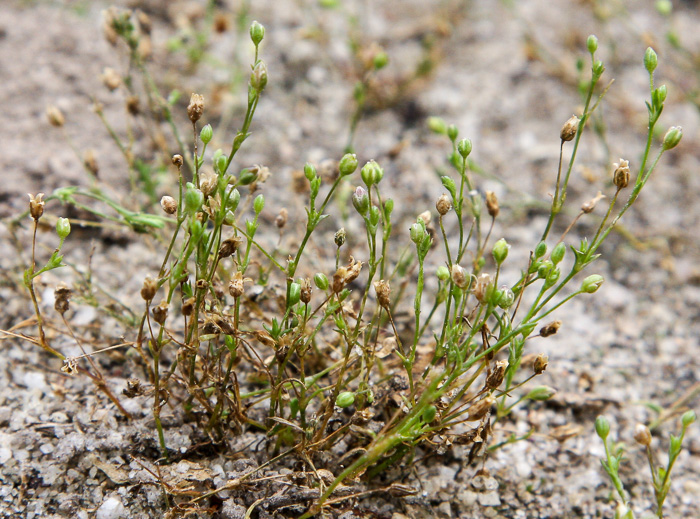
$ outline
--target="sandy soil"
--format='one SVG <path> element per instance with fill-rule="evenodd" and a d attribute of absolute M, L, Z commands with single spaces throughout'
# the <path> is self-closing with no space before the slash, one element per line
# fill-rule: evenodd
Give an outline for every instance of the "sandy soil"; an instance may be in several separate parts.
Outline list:
<path fill-rule="evenodd" d="M 606 80 L 616 79 L 603 103 L 607 148 L 591 132 L 585 137 L 568 196 L 579 204 L 608 189 L 611 163 L 621 157 L 638 164 L 645 136 L 647 80 L 641 57 L 650 43 L 659 53 L 658 83 L 667 83 L 669 95 L 660 126 L 682 125 L 685 137 L 679 147 L 666 155 L 638 204 L 624 219 L 626 234 L 613 234 L 596 269 L 607 281 L 595 297 L 577 301 L 555 314 L 564 323 L 557 336 L 533 341 L 531 351 L 548 353 L 550 366 L 542 381 L 559 391 L 547 404 L 520 407 L 504 427 L 505 432 L 536 430 L 531 439 L 495 450 L 486 460 L 469 467 L 464 447 L 456 446 L 443 455 L 418 453 L 426 459 L 387 475 L 415 488 L 418 494 L 398 498 L 381 492 L 349 500 L 333 513 L 346 519 L 354 517 L 613 517 L 612 489 L 599 463 L 603 448 L 592 427 L 597 414 L 607 414 L 614 434 L 629 448 L 621 473 L 638 516 L 651 509 L 653 497 L 643 450 L 632 439 L 635 424 L 655 419 L 645 402 L 668 408 L 689 394 L 684 406 L 698 409 L 700 311 L 699 174 L 699 111 L 683 94 L 699 87 L 697 74 L 666 42 L 665 33 L 673 26 L 689 49 L 700 54 L 700 12 L 693 2 L 677 2 L 671 20 L 658 15 L 649 2 L 621 1 L 584 2 L 543 0 L 454 2 L 385 0 L 374 2 L 347 2 L 346 12 L 357 15 L 357 30 L 386 49 L 392 62 L 379 76 L 387 91 L 416 66 L 425 34 L 436 33 L 434 73 L 412 85 L 397 102 L 371 110 L 359 125 L 355 147 L 361 162 L 375 157 L 387 169 L 386 194 L 396 199 L 398 215 L 409 219 L 433 206 L 442 189 L 434 174 L 449 150 L 424 124 L 426 116 L 441 116 L 474 142 L 473 158 L 489 176 L 479 180 L 480 188 L 497 192 L 503 208 L 493 236 L 508 238 L 512 258 L 526 258 L 547 220 L 543 207 L 554 187 L 561 124 L 580 107 L 575 61 L 584 55 L 587 34 L 598 34 Z M 102 1 L 7 1 L 0 4 L 0 166 L 1 328 L 7 329 L 32 316 L 31 304 L 20 286 L 30 240 L 28 219 L 15 233 L 24 248 L 18 251 L 8 222 L 26 208 L 27 194 L 70 185 L 91 185 L 72 148 L 95 151 L 100 177 L 117 199 L 128 202 L 129 186 L 123 159 L 90 104 L 96 97 L 118 134 L 125 133 L 124 95 L 106 90 L 99 77 L 105 67 L 124 68 L 124 56 L 105 41 L 100 30 Z M 127 423 L 88 380 L 61 374 L 60 363 L 29 343 L 3 339 L 0 368 L 0 517 L 146 518 L 163 516 L 162 494 L 153 476 L 158 452 L 149 401 L 137 398 L 124 403 L 137 419 Z M 324 10 L 312 1 L 252 1 L 247 21 L 258 19 L 267 29 L 263 52 L 271 77 L 252 130 L 237 165 L 265 164 L 274 178 L 264 188 L 270 210 L 270 241 L 277 238 L 271 221 L 282 206 L 289 207 L 294 228 L 303 226 L 301 200 L 288 197 L 293 175 L 307 160 L 317 163 L 342 156 L 352 105 L 352 58 L 347 39 L 351 17 L 338 10 Z M 143 8 L 153 19 L 153 69 L 164 94 L 173 87 L 215 99 L 208 113 L 223 147 L 237 125 L 244 93 L 222 89 L 236 63 L 247 66 L 250 51 L 246 31 L 211 35 L 209 54 L 217 59 L 192 69 L 183 54 L 167 52 L 168 41 L 181 32 L 204 2 L 119 2 Z M 84 266 L 93 246 L 92 265 L 98 284 L 138 312 L 141 280 L 158 269 L 160 245 L 121 230 L 98 231 L 76 227 L 64 248 L 67 262 Z M 179 486 L 219 486 L 266 460 L 254 447 L 262 440 L 252 430 L 231 438 L 223 449 L 208 446 L 179 412 L 170 410 L 164 418 L 168 444 L 182 452 L 182 461 L 161 469 L 163 479 Z M 258 484 L 226 491 L 206 502 L 201 517 L 241 517 L 259 499 L 251 517 L 293 517 L 308 503 L 299 497 L 283 502 L 285 483 Z M 691 427 L 675 470 L 667 517 L 700 517 L 700 426 Z M 110 345 L 131 332 L 88 305 L 74 305 L 72 323 Z M 100 360 L 116 393 L 121 392 L 133 366 L 116 352 Z M 40 291 L 48 312 L 57 280 L 76 283 L 77 274 L 66 268 L 42 277 Z M 663 461 L 669 434 L 678 432 L 678 419 L 667 420 L 655 433 L 652 443 Z M 63 130 L 51 127 L 44 116 L 47 104 L 57 105 L 67 117 Z M 138 129 L 136 151 L 146 158 L 156 153 L 144 145 L 146 130 Z M 46 207 L 52 216 L 77 216 L 55 202 Z M 593 218 L 577 227 L 574 236 L 585 236 L 595 228 Z M 41 253 L 50 252 L 53 236 L 43 231 Z M 72 341 L 57 338 L 54 346 L 71 352 Z M 269 475 L 292 473 L 289 466 L 271 467 Z M 222 1 L 222 11 L 232 18 L 232 1 Z M 575 435 L 563 441 L 564 425 Z M 182 102 L 178 119 L 186 129 Z"/>

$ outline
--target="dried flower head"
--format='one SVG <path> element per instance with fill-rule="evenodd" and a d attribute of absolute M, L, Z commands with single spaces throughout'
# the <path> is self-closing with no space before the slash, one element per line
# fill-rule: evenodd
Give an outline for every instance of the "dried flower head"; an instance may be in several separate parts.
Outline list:
<path fill-rule="evenodd" d="M 390 306 L 390 295 L 391 291 L 390 286 L 388 282 L 382 279 L 374 283 L 374 287 L 376 292 L 379 305 L 383 308 L 388 310 Z"/>
<path fill-rule="evenodd" d="M 496 400 L 493 396 L 488 396 L 469 407 L 467 421 L 476 421 L 480 420 L 485 417 L 491 408 L 494 404 Z"/>
<path fill-rule="evenodd" d="M 183 301 L 181 311 L 182 315 L 187 316 L 191 315 L 194 309 L 195 304 L 197 299 L 193 296 Z"/>
<path fill-rule="evenodd" d="M 544 338 L 544 337 L 548 337 L 556 334 L 561 326 L 562 322 L 561 320 L 556 320 L 544 326 L 540 330 L 540 336 Z"/>
<path fill-rule="evenodd" d="M 143 395 L 145 391 L 139 379 L 133 378 L 129 378 L 125 389 L 121 392 L 128 398 L 134 398 Z"/>
<path fill-rule="evenodd" d="M 169 306 L 167 300 L 162 300 L 159 304 L 152 309 L 152 314 L 155 321 L 162 326 L 164 323 L 167 317 Z"/>
<path fill-rule="evenodd" d="M 199 180 L 199 187 L 205 197 L 210 196 L 215 190 L 218 184 L 218 176 L 212 170 L 208 169 L 201 172 Z"/>
<path fill-rule="evenodd" d="M 648 447 L 651 443 L 652 437 L 649 429 L 645 424 L 638 423 L 635 427 L 634 434 L 634 438 L 637 443 L 643 446 Z"/>
<path fill-rule="evenodd" d="M 442 194 L 436 203 L 436 208 L 439 214 L 442 216 L 446 215 L 452 207 L 452 204 L 449 198 L 446 194 Z"/>
<path fill-rule="evenodd" d="M 304 304 L 308 304 L 310 302 L 312 293 L 312 287 L 310 279 L 304 278 L 299 281 L 300 287 L 300 299 Z"/>
<path fill-rule="evenodd" d="M 594 209 L 596 204 L 602 199 L 606 197 L 599 191 L 597 195 L 592 199 L 582 204 L 581 209 L 583 213 L 587 214 L 591 213 Z"/>
<path fill-rule="evenodd" d="M 618 189 L 622 189 L 628 186 L 630 178 L 630 174 L 629 161 L 621 159 L 618 163 L 614 163 L 613 183 Z"/>
<path fill-rule="evenodd" d="M 223 241 L 219 249 L 219 257 L 222 258 L 230 257 L 235 253 L 242 242 L 242 238 L 234 236 Z"/>
<path fill-rule="evenodd" d="M 130 115 L 134 116 L 138 116 L 141 112 L 140 101 L 137 95 L 133 95 L 126 98 L 125 102 L 127 111 Z"/>
<path fill-rule="evenodd" d="M 117 90 L 121 84 L 121 77 L 113 68 L 105 67 L 100 77 L 100 78 L 104 85 L 111 91 Z"/>
<path fill-rule="evenodd" d="M 506 370 L 508 366 L 508 361 L 504 360 L 496 362 L 494 368 L 487 377 L 485 384 L 485 388 L 492 390 L 498 388 L 504 380 Z"/>
<path fill-rule="evenodd" d="M 183 157 L 179 154 L 176 154 L 172 156 L 172 162 L 176 167 L 181 168 L 184 163 Z"/>
<path fill-rule="evenodd" d="M 451 272 L 450 273 L 452 282 L 460 288 L 464 289 L 467 285 L 467 276 L 464 268 L 457 264 L 453 264 L 451 268 Z"/>
<path fill-rule="evenodd" d="M 538 375 L 542 374 L 546 369 L 548 365 L 548 357 L 545 353 L 541 353 L 537 355 L 534 361 L 533 368 L 534 374 Z"/>
<path fill-rule="evenodd" d="M 496 218 L 500 211 L 500 209 L 497 197 L 495 193 L 491 191 L 486 191 L 486 202 L 487 210 L 489 214 L 492 218 Z"/>
<path fill-rule="evenodd" d="M 177 211 L 177 201 L 172 197 L 167 195 L 162 197 L 160 203 L 163 210 L 166 214 L 171 215 L 175 214 Z"/>
<path fill-rule="evenodd" d="M 422 220 L 426 226 L 431 222 L 432 217 L 430 211 L 425 211 L 418 215 L 418 218 Z"/>
<path fill-rule="evenodd" d="M 573 140 L 577 132 L 580 120 L 577 116 L 573 115 L 564 123 L 561 130 L 560 135 L 561 140 L 567 142 Z"/>
<path fill-rule="evenodd" d="M 30 213 L 32 218 L 37 222 L 41 217 L 43 215 L 45 202 L 43 199 L 45 193 L 39 193 L 35 196 L 29 193 L 28 195 L 30 199 L 29 206 L 30 204 Z"/>
<path fill-rule="evenodd" d="M 346 239 L 346 232 L 344 228 L 340 228 L 335 234 L 334 237 L 334 241 L 337 247 L 340 248 L 345 243 Z"/>
<path fill-rule="evenodd" d="M 252 279 L 248 278 L 244 278 L 242 273 L 238 270 L 234 275 L 229 282 L 229 292 L 233 298 L 239 298 L 243 294 L 244 290 L 244 282 L 252 282 Z"/>
<path fill-rule="evenodd" d="M 333 292 L 338 293 L 342 291 L 345 287 L 359 276 L 362 266 L 362 262 L 357 262 L 351 255 L 350 261 L 347 267 L 341 267 L 333 274 L 332 288 Z"/>
<path fill-rule="evenodd" d="M 477 279 L 477 281 L 474 287 L 474 294 L 477 300 L 482 304 L 486 303 L 492 290 L 493 286 L 491 278 L 488 273 L 482 273 Z"/>
<path fill-rule="evenodd" d="M 71 375 L 77 373 L 78 369 L 77 363 L 77 359 L 73 357 L 69 357 L 65 359 L 64 358 L 62 367 L 60 368 L 61 372 Z"/>
<path fill-rule="evenodd" d="M 54 308 L 59 314 L 64 315 L 65 312 L 69 310 L 69 301 L 71 294 L 71 290 L 64 283 L 60 283 L 56 288 L 54 292 L 55 300 Z"/>
<path fill-rule="evenodd" d="M 151 301 L 155 295 L 158 288 L 157 284 L 155 280 L 149 276 L 147 276 L 144 281 L 141 291 L 141 297 L 146 301 Z"/>
<path fill-rule="evenodd" d="M 83 157 L 83 163 L 86 169 L 93 175 L 97 178 L 99 171 L 99 167 L 94 149 L 89 149 L 84 152 Z"/>
<path fill-rule="evenodd" d="M 288 212 L 286 208 L 282 208 L 279 212 L 275 219 L 275 224 L 278 229 L 283 229 L 285 226 L 288 220 Z"/>
<path fill-rule="evenodd" d="M 188 117 L 194 125 L 201 117 L 203 113 L 204 107 L 204 99 L 202 95 L 194 93 L 191 94 L 190 102 L 187 108 Z"/>
<path fill-rule="evenodd" d="M 65 124 L 65 119 L 63 114 L 60 109 L 53 105 L 49 105 L 46 109 L 47 118 L 50 124 L 55 127 L 61 127 Z"/>

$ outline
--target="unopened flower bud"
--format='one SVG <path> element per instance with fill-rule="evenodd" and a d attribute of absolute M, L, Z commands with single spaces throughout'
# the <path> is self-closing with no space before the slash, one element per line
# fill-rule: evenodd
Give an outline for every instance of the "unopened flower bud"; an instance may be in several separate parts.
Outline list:
<path fill-rule="evenodd" d="M 650 431 L 648 427 L 643 424 L 639 423 L 635 425 L 634 434 L 634 440 L 639 444 L 646 447 L 650 446 L 652 440 Z"/>
<path fill-rule="evenodd" d="M 419 223 L 415 223 L 411 225 L 409 234 L 411 239 L 415 244 L 419 245 L 422 241 L 425 234 L 425 230 L 423 226 Z"/>
<path fill-rule="evenodd" d="M 618 163 L 614 163 L 613 183 L 618 189 L 622 189 L 628 186 L 630 178 L 630 174 L 629 161 L 622 159 Z"/>
<path fill-rule="evenodd" d="M 49 122 L 52 126 L 57 127 L 61 127 L 65 124 L 65 119 L 62 112 L 56 106 L 50 105 L 46 108 L 46 114 Z"/>
<path fill-rule="evenodd" d="M 535 375 L 539 375 L 543 373 L 546 369 L 548 365 L 548 357 L 545 353 L 541 353 L 536 356 L 534 363 L 533 368 Z"/>
<path fill-rule="evenodd" d="M 163 210 L 166 214 L 171 215 L 175 214 L 177 211 L 177 201 L 172 197 L 167 195 L 162 197 L 160 203 Z"/>
<path fill-rule="evenodd" d="M 343 156 L 340 161 L 339 166 L 340 176 L 347 176 L 353 173 L 358 167 L 357 155 L 348 153 Z"/>
<path fill-rule="evenodd" d="M 595 429 L 598 436 L 605 441 L 609 433 L 610 427 L 609 423 L 606 417 L 600 414 L 595 421 Z"/>
<path fill-rule="evenodd" d="M 200 137 L 201 141 L 205 144 L 207 144 L 212 140 L 213 136 L 213 130 L 211 125 L 209 124 L 208 124 L 204 126 L 200 132 Z"/>
<path fill-rule="evenodd" d="M 327 290 L 327 289 L 329 285 L 329 281 L 326 275 L 322 273 L 316 273 L 314 276 L 314 283 L 319 290 Z"/>
<path fill-rule="evenodd" d="M 600 275 L 594 275 L 587 276 L 583 281 L 581 287 L 581 291 L 587 293 L 593 293 L 597 291 L 604 282 L 604 278 Z"/>
<path fill-rule="evenodd" d="M 355 396 L 353 392 L 345 391 L 338 394 L 336 400 L 335 405 L 341 408 L 345 408 L 349 407 L 354 404 Z"/>
<path fill-rule="evenodd" d="M 500 211 L 500 209 L 497 197 L 495 193 L 491 191 L 486 191 L 486 202 L 487 210 L 489 214 L 492 218 L 496 218 Z"/>
<path fill-rule="evenodd" d="M 594 35 L 589 35 L 587 39 L 587 48 L 589 52 L 589 53 L 594 54 L 596 51 L 598 47 L 598 40 L 596 36 Z"/>
<path fill-rule="evenodd" d="M 376 161 L 372 160 L 365 164 L 361 170 L 361 177 L 364 183 L 370 188 L 372 185 L 377 184 L 381 181 L 384 175 L 384 171 L 383 170 Z"/>
<path fill-rule="evenodd" d="M 682 128 L 679 126 L 670 127 L 664 137 L 662 146 L 664 150 L 670 150 L 678 145 L 682 138 Z"/>
<path fill-rule="evenodd" d="M 204 99 L 202 95 L 194 93 L 191 94 L 190 102 L 187 108 L 188 117 L 193 124 L 197 122 L 201 117 L 203 113 L 204 107 Z"/>
<path fill-rule="evenodd" d="M 265 34 L 265 29 L 263 25 L 256 21 L 253 21 L 250 28 L 250 37 L 255 46 L 258 46 L 263 39 Z"/>
<path fill-rule="evenodd" d="M 557 333 L 563 321 L 557 320 L 546 325 L 540 329 L 540 336 L 544 338 L 551 336 Z"/>
<path fill-rule="evenodd" d="M 147 276 L 144 281 L 141 291 L 141 297 L 146 301 L 151 301 L 155 295 L 158 287 L 156 281 L 149 276 Z"/>
<path fill-rule="evenodd" d="M 442 216 L 446 215 L 452 207 L 452 204 L 449 198 L 446 194 L 442 194 L 436 203 L 436 208 L 439 214 Z"/>
<path fill-rule="evenodd" d="M 682 426 L 686 428 L 696 421 L 697 417 L 695 411 L 693 410 L 688 410 L 690 411 L 686 411 L 681 417 L 681 420 Z"/>
<path fill-rule="evenodd" d="M 531 400 L 538 401 L 543 401 L 547 400 L 551 398 L 556 394 L 556 390 L 552 387 L 543 385 L 536 387 L 529 392 L 526 396 L 526 398 Z"/>
<path fill-rule="evenodd" d="M 566 246 L 563 242 L 559 242 L 552 251 L 550 258 L 553 264 L 556 265 L 562 261 L 565 255 L 566 250 Z"/>
<path fill-rule="evenodd" d="M 427 123 L 430 130 L 437 134 L 443 135 L 447 135 L 447 126 L 445 122 L 442 118 L 436 117 L 429 117 Z"/>
<path fill-rule="evenodd" d="M 301 285 L 293 281 L 289 286 L 289 295 L 287 303 L 288 307 L 291 307 L 295 305 L 300 301 L 301 297 Z"/>
<path fill-rule="evenodd" d="M 574 115 L 566 121 L 562 127 L 560 134 L 561 140 L 567 142 L 573 140 L 577 132 L 580 120 L 577 116 Z"/>
<path fill-rule="evenodd" d="M 459 141 L 457 145 L 457 150 L 464 160 L 470 155 L 472 149 L 472 142 L 466 138 Z"/>
<path fill-rule="evenodd" d="M 495 243 L 492 252 L 496 264 L 500 266 L 505 260 L 507 258 L 510 246 L 506 241 L 506 240 L 502 238 Z"/>
<path fill-rule="evenodd" d="M 444 265 L 437 268 L 436 275 L 440 281 L 444 282 L 450 279 L 450 270 Z"/>
<path fill-rule="evenodd" d="M 658 59 L 657 55 L 654 50 L 650 46 L 646 50 L 644 58 L 644 64 L 647 71 L 652 74 L 656 68 L 658 63 Z"/>
<path fill-rule="evenodd" d="M 56 225 L 56 230 L 58 235 L 61 240 L 63 240 L 69 235 L 71 231 L 71 227 L 70 222 L 67 218 L 58 218 Z"/>
<path fill-rule="evenodd" d="M 363 216 L 366 216 L 369 210 L 369 198 L 366 190 L 362 187 L 358 186 L 355 191 L 352 197 L 352 201 L 353 205 L 359 214 Z"/>

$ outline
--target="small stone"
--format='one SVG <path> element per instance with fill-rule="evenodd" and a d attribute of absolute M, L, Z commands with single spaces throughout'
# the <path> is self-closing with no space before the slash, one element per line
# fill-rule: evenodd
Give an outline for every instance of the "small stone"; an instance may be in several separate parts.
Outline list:
<path fill-rule="evenodd" d="M 126 510 L 120 499 L 114 496 L 109 496 L 97 510 L 95 518 L 98 519 L 120 519 L 126 517 Z"/>
<path fill-rule="evenodd" d="M 244 519 L 247 509 L 243 506 L 235 503 L 233 499 L 227 499 L 224 503 L 220 512 L 221 517 L 224 519 Z"/>
<path fill-rule="evenodd" d="M 49 454 L 53 452 L 55 448 L 51 443 L 45 443 L 40 446 L 39 449 L 43 454 Z"/>
<path fill-rule="evenodd" d="M 438 513 L 440 517 L 452 518 L 452 511 L 450 503 L 447 501 L 443 501 L 438 507 Z"/>
<path fill-rule="evenodd" d="M 5 465 L 12 457 L 12 451 L 8 448 L 0 448 L 0 465 Z"/>
<path fill-rule="evenodd" d="M 493 491 L 484 493 L 478 495 L 478 501 L 481 506 L 500 506 L 501 502 L 500 498 L 497 492 Z"/>

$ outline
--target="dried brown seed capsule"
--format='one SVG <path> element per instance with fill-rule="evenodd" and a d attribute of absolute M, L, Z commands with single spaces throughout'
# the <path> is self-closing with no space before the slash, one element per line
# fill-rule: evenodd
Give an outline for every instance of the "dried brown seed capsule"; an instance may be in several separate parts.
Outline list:
<path fill-rule="evenodd" d="M 202 95 L 194 93 L 191 94 L 190 102 L 187 108 L 187 112 L 189 118 L 193 124 L 197 122 L 201 117 L 203 113 L 204 107 L 204 99 Z"/>
<path fill-rule="evenodd" d="M 305 279 L 300 280 L 300 287 L 301 285 L 300 294 L 300 299 L 304 304 L 308 304 L 311 300 L 312 288 L 310 280 L 307 278 L 303 278 Z"/>
<path fill-rule="evenodd" d="M 155 306 L 152 310 L 152 314 L 155 321 L 162 326 L 167 318 L 168 310 L 169 306 L 166 300 L 163 300 L 159 305 Z"/>
<path fill-rule="evenodd" d="M 557 320 L 546 325 L 540 329 L 540 337 L 548 337 L 553 335 L 557 333 L 563 321 Z"/>
<path fill-rule="evenodd" d="M 613 183 L 618 189 L 622 189 L 627 187 L 629 183 L 630 178 L 630 174 L 629 161 L 621 159 L 618 163 L 614 163 Z"/>
<path fill-rule="evenodd" d="M 537 355 L 534 361 L 533 370 L 536 375 L 542 374 L 546 369 L 548 365 L 548 357 L 545 353 L 541 353 Z"/>
<path fill-rule="evenodd" d="M 219 257 L 224 258 L 232 256 L 237 250 L 239 246 L 242 242 L 242 239 L 238 237 L 232 237 L 223 241 L 219 249 Z"/>
<path fill-rule="evenodd" d="M 581 211 L 586 214 L 591 213 L 594 209 L 598 201 L 606 197 L 599 191 L 597 195 L 592 199 L 584 203 L 581 207 Z"/>
<path fill-rule="evenodd" d="M 351 255 L 348 267 L 340 267 L 333 276 L 332 289 L 335 293 L 339 293 L 348 284 L 355 280 L 359 276 L 362 266 L 362 262 L 356 262 Z"/>
<path fill-rule="evenodd" d="M 346 239 L 346 232 L 344 228 L 340 228 L 335 234 L 334 237 L 334 241 L 337 247 L 340 248 L 345 243 Z"/>
<path fill-rule="evenodd" d="M 91 149 L 85 151 L 83 157 L 83 161 L 85 168 L 97 178 L 99 171 L 99 167 L 96 156 L 95 151 Z"/>
<path fill-rule="evenodd" d="M 465 270 L 459 265 L 453 264 L 451 268 L 451 280 L 460 288 L 465 288 L 467 285 L 467 278 Z"/>
<path fill-rule="evenodd" d="M 52 126 L 57 127 L 61 127 L 65 124 L 65 119 L 60 109 L 53 105 L 49 105 L 46 109 L 46 114 L 49 122 Z"/>
<path fill-rule="evenodd" d="M 469 409 L 467 420 L 471 421 L 475 421 L 480 420 L 489 412 L 496 400 L 493 396 L 488 396 L 472 405 Z"/>
<path fill-rule="evenodd" d="M 196 302 L 196 298 L 193 296 L 183 301 L 181 311 L 183 316 L 188 316 L 192 314 Z"/>
<path fill-rule="evenodd" d="M 390 294 L 391 290 L 388 282 L 384 280 L 380 280 L 374 283 L 374 287 L 377 295 L 377 299 L 379 304 L 382 308 L 389 309 L 390 307 Z"/>
<path fill-rule="evenodd" d="M 446 194 L 442 194 L 436 203 L 436 208 L 439 214 L 442 216 L 446 215 L 452 207 L 452 204 L 449 198 Z"/>
<path fill-rule="evenodd" d="M 129 96 L 126 100 L 126 105 L 127 111 L 130 115 L 135 116 L 139 115 L 141 110 L 140 109 L 140 99 L 136 96 Z"/>
<path fill-rule="evenodd" d="M 214 19 L 214 30 L 218 33 L 222 33 L 226 32 L 229 28 L 230 24 L 229 19 L 225 14 L 221 13 L 217 13 Z"/>
<path fill-rule="evenodd" d="M 561 140 L 567 142 L 573 140 L 577 132 L 580 120 L 577 116 L 574 115 L 566 121 L 563 126 L 561 130 L 560 135 Z"/>
<path fill-rule="evenodd" d="M 238 298 L 243 294 L 244 290 L 244 280 L 241 272 L 237 271 L 229 282 L 229 292 L 234 298 Z"/>
<path fill-rule="evenodd" d="M 35 196 L 29 193 L 28 195 L 30 199 L 29 206 L 30 204 L 30 213 L 32 217 L 37 222 L 41 217 L 43 215 L 45 202 L 43 201 L 44 193 L 39 193 Z"/>
<path fill-rule="evenodd" d="M 276 227 L 280 229 L 284 228 L 288 220 L 288 212 L 286 208 L 282 208 L 279 213 L 276 217 L 275 219 L 275 223 Z"/>
<path fill-rule="evenodd" d="M 103 72 L 100 78 L 103 83 L 110 91 L 115 91 L 121 84 L 121 78 L 119 74 L 112 68 L 107 67 L 103 69 Z"/>
<path fill-rule="evenodd" d="M 495 362 L 495 367 L 487 377 L 485 384 L 486 388 L 491 389 L 495 389 L 499 387 L 503 381 L 508 364 L 509 363 L 505 360 Z"/>
<path fill-rule="evenodd" d="M 151 301 L 155 295 L 157 291 L 158 286 L 155 280 L 149 276 L 147 276 L 144 281 L 143 286 L 141 290 L 141 297 L 146 301 Z"/>
<path fill-rule="evenodd" d="M 167 195 L 162 197 L 160 203 L 163 210 L 166 214 L 171 215 L 175 214 L 177 211 L 177 201 L 172 197 Z"/>
<path fill-rule="evenodd" d="M 71 291 L 64 283 L 60 283 L 56 288 L 54 294 L 55 298 L 55 302 L 54 307 L 57 312 L 62 315 L 69 310 L 69 300 L 71 295 Z"/>
<path fill-rule="evenodd" d="M 635 427 L 634 434 L 634 438 L 637 443 L 643 446 L 648 447 L 651 443 L 651 434 L 649 429 L 645 424 L 638 423 Z"/>
<path fill-rule="evenodd" d="M 487 303 L 490 295 L 492 292 L 491 288 L 493 287 L 491 278 L 488 273 L 482 273 L 478 278 L 475 286 L 474 287 L 474 294 L 477 300 L 481 303 Z"/>
<path fill-rule="evenodd" d="M 135 378 L 129 378 L 127 381 L 127 387 L 121 392 L 128 398 L 134 398 L 143 395 L 145 391 L 141 384 L 140 380 Z"/>
<path fill-rule="evenodd" d="M 500 211 L 500 209 L 497 197 L 495 193 L 491 191 L 486 191 L 486 202 L 487 210 L 489 214 L 492 218 L 496 218 Z"/>
<path fill-rule="evenodd" d="M 210 196 L 215 190 L 218 184 L 218 176 L 211 170 L 206 170 L 200 173 L 199 183 L 200 181 L 199 187 L 205 197 Z"/>
<path fill-rule="evenodd" d="M 172 163 L 179 168 L 184 164 L 184 161 L 182 156 L 178 154 L 176 154 L 172 156 Z"/>
<path fill-rule="evenodd" d="M 144 12 L 140 10 L 136 10 L 136 14 L 140 29 L 141 29 L 142 33 L 147 35 L 151 34 L 152 30 L 152 22 L 149 16 Z"/>

